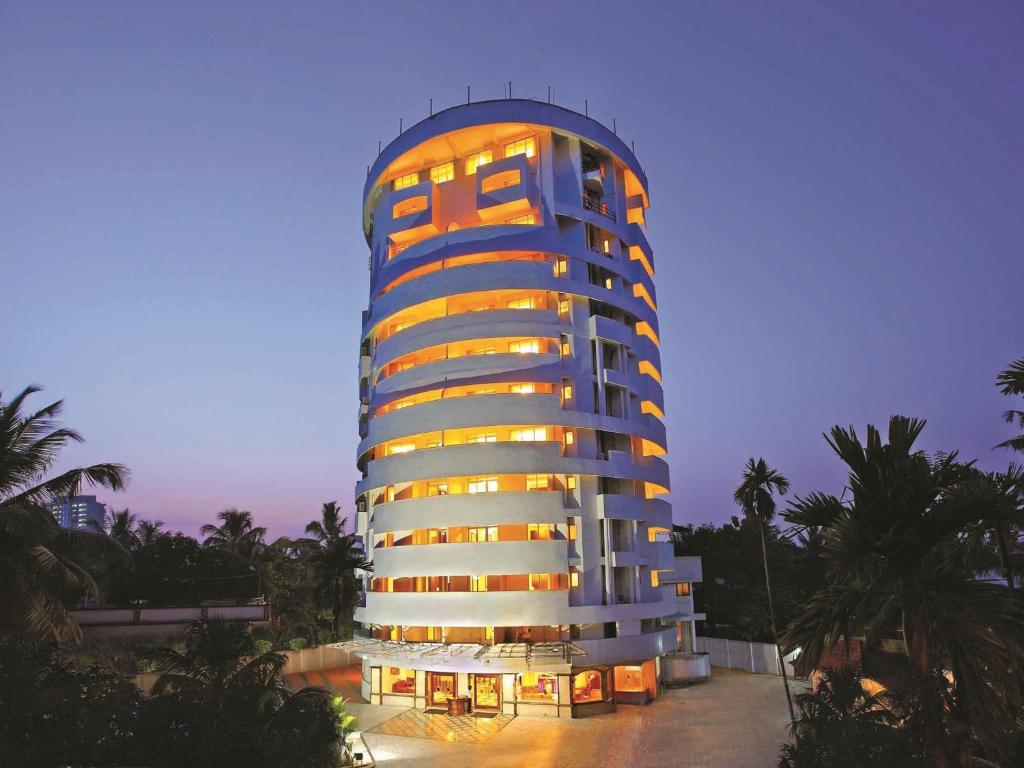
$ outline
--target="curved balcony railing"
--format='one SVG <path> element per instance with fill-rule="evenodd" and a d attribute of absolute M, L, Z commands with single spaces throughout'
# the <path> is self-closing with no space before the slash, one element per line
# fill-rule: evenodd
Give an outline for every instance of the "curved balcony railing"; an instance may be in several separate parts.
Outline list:
<path fill-rule="evenodd" d="M 584 209 L 598 213 L 614 222 L 618 221 L 616 215 L 603 200 L 588 194 L 583 194 L 582 199 Z"/>

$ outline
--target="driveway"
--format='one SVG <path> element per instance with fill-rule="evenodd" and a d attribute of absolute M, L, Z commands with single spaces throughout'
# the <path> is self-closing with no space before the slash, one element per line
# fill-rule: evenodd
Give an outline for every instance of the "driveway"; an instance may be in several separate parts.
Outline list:
<path fill-rule="evenodd" d="M 465 765 L 474 768 L 618 768 L 676 767 L 685 768 L 774 768 L 777 764 L 779 746 L 785 741 L 788 716 L 781 679 L 716 668 L 710 682 L 668 691 L 649 707 L 620 705 L 614 714 L 575 720 L 517 717 L 484 744 L 457 743 L 366 732 L 405 709 L 350 703 L 347 710 L 357 716 L 366 741 L 380 768 L 416 768 Z M 805 687 L 797 682 L 795 693 Z"/>

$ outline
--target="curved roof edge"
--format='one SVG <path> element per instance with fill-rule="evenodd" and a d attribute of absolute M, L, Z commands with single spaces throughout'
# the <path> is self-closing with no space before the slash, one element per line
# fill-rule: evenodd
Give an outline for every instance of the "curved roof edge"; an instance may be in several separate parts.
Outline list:
<path fill-rule="evenodd" d="M 383 149 L 371 167 L 369 175 L 364 186 L 363 201 L 372 190 L 377 179 L 390 163 L 406 152 L 432 137 L 464 128 L 492 123 L 517 122 L 545 125 L 587 138 L 611 151 L 637 175 L 644 187 L 648 188 L 647 178 L 631 149 L 612 131 L 596 120 L 567 108 L 530 99 L 494 99 L 453 106 L 424 119 L 407 129 Z"/>

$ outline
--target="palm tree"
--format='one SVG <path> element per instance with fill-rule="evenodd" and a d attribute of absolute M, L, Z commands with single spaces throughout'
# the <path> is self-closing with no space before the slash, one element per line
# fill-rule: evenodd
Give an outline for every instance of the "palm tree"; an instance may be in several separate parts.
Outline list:
<path fill-rule="evenodd" d="M 129 552 L 136 550 L 139 546 L 138 525 L 138 517 L 131 513 L 129 509 L 118 510 L 108 510 L 105 514 L 103 524 L 97 524 L 94 520 L 89 521 L 90 527 L 98 533 L 104 533 L 117 543 L 125 550 Z"/>
<path fill-rule="evenodd" d="M 789 491 L 790 485 L 788 479 L 769 466 L 763 458 L 755 460 L 752 456 L 748 461 L 743 473 L 743 480 L 734 493 L 734 502 L 742 508 L 745 519 L 759 526 L 766 588 L 772 632 L 777 651 L 780 669 L 792 723 L 796 720 L 788 680 L 785 663 L 779 642 L 770 577 L 766 539 L 766 528 L 773 521 L 776 511 L 774 492 L 783 495 Z"/>
<path fill-rule="evenodd" d="M 64 401 L 56 401 L 32 413 L 21 413 L 28 399 L 41 389 L 30 385 L 5 403 L 0 391 L 0 585 L 0 633 L 21 634 L 33 639 L 81 640 L 81 631 L 63 604 L 63 598 L 96 596 L 98 590 L 94 580 L 72 557 L 75 551 L 89 545 L 90 534 L 60 529 L 44 505 L 77 494 L 83 485 L 101 486 L 116 491 L 124 488 L 130 474 L 122 464 L 104 463 L 67 470 L 46 480 L 46 474 L 56 461 L 62 449 L 70 443 L 84 441 L 78 432 L 60 426 L 57 420 Z"/>
<path fill-rule="evenodd" d="M 201 527 L 200 532 L 204 537 L 203 546 L 219 549 L 230 552 L 241 559 L 248 561 L 254 560 L 263 548 L 266 531 L 266 527 L 254 527 L 252 515 L 250 511 L 241 511 L 233 508 L 224 510 L 217 515 L 217 519 L 221 521 L 221 525 L 206 524 Z"/>
<path fill-rule="evenodd" d="M 150 521 L 142 520 L 137 523 L 136 532 L 140 548 L 150 546 L 159 539 L 169 534 L 165 531 L 161 530 L 165 524 L 162 520 Z"/>
<path fill-rule="evenodd" d="M 332 614 L 332 631 L 335 638 L 339 635 L 342 615 L 351 615 L 359 589 L 359 581 L 354 571 L 360 569 L 370 571 L 372 563 L 367 561 L 354 533 L 346 535 L 342 533 L 348 518 L 339 518 L 339 511 L 336 501 L 323 504 L 320 520 L 311 522 L 306 527 L 305 531 L 315 537 L 318 547 L 309 560 L 316 576 L 315 595 L 320 606 L 330 609 Z"/>
<path fill-rule="evenodd" d="M 866 444 L 862 444 L 853 428 L 834 427 L 825 440 L 849 468 L 850 501 L 819 493 L 791 502 L 784 519 L 798 526 L 820 527 L 824 536 L 825 587 L 809 600 L 805 613 L 789 625 L 783 639 L 785 646 L 802 649 L 797 666 L 805 672 L 817 667 L 824 652 L 844 638 L 864 637 L 871 643 L 887 635 L 901 633 L 915 709 L 911 722 L 925 737 L 934 766 L 960 765 L 968 746 L 963 733 L 970 733 L 994 756 L 1005 752 L 1005 731 L 1012 727 L 1024 690 L 1024 605 L 1006 588 L 977 580 L 962 540 L 966 529 L 1012 516 L 1016 511 L 1004 492 L 953 453 L 930 456 L 913 447 L 926 422 L 895 415 L 889 420 L 887 444 L 874 426 L 868 425 Z"/>
<path fill-rule="evenodd" d="M 161 646 L 148 655 L 159 667 L 161 674 L 153 688 L 153 695 L 185 693 L 208 693 L 218 696 L 231 689 L 273 689 L 282 687 L 281 671 L 287 662 L 287 656 L 273 651 L 257 655 L 254 639 L 246 622 L 218 619 L 193 621 L 186 627 L 184 651 Z"/>
<path fill-rule="evenodd" d="M 996 382 L 1002 394 L 1006 396 L 1017 395 L 1024 395 L 1024 357 L 1011 363 L 1008 368 L 998 374 Z M 1024 431 L 1024 410 L 1010 409 L 1003 413 L 1006 423 L 1012 424 L 1016 422 L 1020 428 Z M 996 447 L 1011 449 L 1015 451 L 1024 452 L 1024 433 L 1018 436 L 999 443 Z"/>
<path fill-rule="evenodd" d="M 914 764 L 914 746 L 898 728 L 891 695 L 885 692 L 870 694 L 865 691 L 862 675 L 857 669 L 845 668 L 824 670 L 815 691 L 798 694 L 795 699 L 800 715 L 790 728 L 795 743 L 783 746 L 779 768 L 857 768 L 868 764 L 882 768 L 906 768 Z"/>

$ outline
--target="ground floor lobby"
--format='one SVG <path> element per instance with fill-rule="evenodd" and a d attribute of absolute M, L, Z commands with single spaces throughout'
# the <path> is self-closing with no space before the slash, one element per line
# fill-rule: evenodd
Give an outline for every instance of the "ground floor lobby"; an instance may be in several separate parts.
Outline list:
<path fill-rule="evenodd" d="M 571 718 L 612 712 L 617 704 L 647 704 L 659 696 L 659 670 L 657 658 L 628 665 L 535 669 L 516 671 L 465 671 L 457 669 L 420 669 L 406 668 L 367 658 L 362 665 L 361 699 L 375 705 L 403 707 L 431 712 L 468 713 L 483 715 L 529 716 Z"/>

